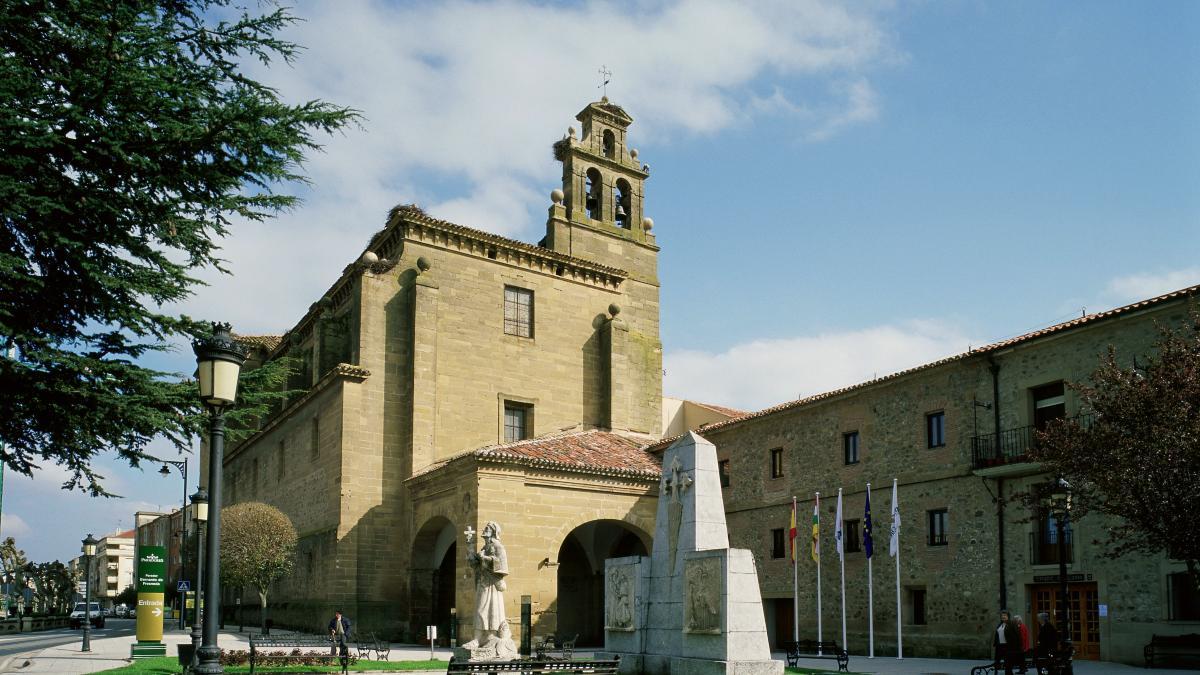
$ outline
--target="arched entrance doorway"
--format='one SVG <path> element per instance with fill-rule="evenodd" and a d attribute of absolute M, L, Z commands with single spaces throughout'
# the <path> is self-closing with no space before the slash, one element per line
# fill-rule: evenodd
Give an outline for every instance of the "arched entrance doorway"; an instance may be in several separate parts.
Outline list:
<path fill-rule="evenodd" d="M 598 520 L 586 523 L 572 530 L 564 540 L 559 549 L 557 574 L 558 588 L 557 600 L 558 638 L 563 641 L 577 635 L 577 646 L 602 647 L 604 639 L 604 563 L 605 559 L 648 554 L 648 535 L 619 520 Z"/>
<path fill-rule="evenodd" d="M 409 626 L 415 640 L 424 637 L 424 626 L 435 624 L 438 628 L 439 643 L 449 645 L 451 609 L 455 606 L 457 549 L 457 527 L 445 517 L 435 517 L 427 522 L 418 532 L 413 541 L 410 561 L 410 603 Z"/>

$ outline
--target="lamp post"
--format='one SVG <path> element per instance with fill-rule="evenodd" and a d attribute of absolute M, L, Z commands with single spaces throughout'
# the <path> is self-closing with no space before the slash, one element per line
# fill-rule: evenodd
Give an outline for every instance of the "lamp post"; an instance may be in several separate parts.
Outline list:
<path fill-rule="evenodd" d="M 201 614 L 202 596 L 200 592 L 203 584 L 203 558 L 201 554 L 201 544 L 204 524 L 207 520 L 208 494 L 201 488 L 190 498 L 193 504 L 196 536 L 196 577 L 197 591 L 193 617 L 193 626 L 191 636 L 193 652 L 191 667 L 195 668 L 198 662 L 198 651 L 202 641 Z"/>
<path fill-rule="evenodd" d="M 187 566 L 186 559 L 186 546 L 185 546 L 187 526 L 186 521 L 186 509 L 188 497 L 187 492 L 188 482 L 187 462 L 182 460 L 178 461 L 159 459 L 155 460 L 163 464 L 159 472 L 162 476 L 170 476 L 169 466 L 173 466 L 181 472 L 183 481 L 183 497 L 181 517 L 183 519 L 180 550 L 181 562 L 181 580 L 185 575 Z M 186 594 L 180 605 L 179 628 L 182 630 L 186 628 L 185 610 Z"/>
<path fill-rule="evenodd" d="M 220 592 L 219 584 L 220 572 L 219 550 L 222 491 L 222 478 L 225 423 L 224 412 L 236 399 L 239 373 L 247 354 L 233 341 L 230 324 L 214 322 L 212 337 L 195 341 L 193 347 L 197 358 L 199 395 L 210 414 L 209 443 L 209 533 L 205 549 L 205 566 L 208 571 L 204 592 L 209 605 L 204 613 L 202 644 L 199 650 L 198 664 L 195 672 L 207 675 L 223 674 L 217 642 L 217 618 L 219 614 Z"/>
<path fill-rule="evenodd" d="M 92 559 L 96 552 L 98 542 L 90 532 L 83 541 L 81 550 L 84 555 L 85 563 L 85 613 L 83 629 L 82 646 L 81 652 L 90 652 L 90 638 L 91 616 L 90 606 L 91 592 L 91 567 Z"/>
<path fill-rule="evenodd" d="M 1067 652 L 1071 650 L 1072 636 L 1072 630 L 1070 622 L 1070 605 L 1068 593 L 1068 583 L 1066 567 L 1067 559 L 1066 537 L 1068 532 L 1067 525 L 1069 518 L 1071 506 L 1071 485 L 1060 475 L 1055 481 L 1051 493 L 1051 502 L 1056 522 L 1059 570 L 1060 624 L 1060 633 Z"/>

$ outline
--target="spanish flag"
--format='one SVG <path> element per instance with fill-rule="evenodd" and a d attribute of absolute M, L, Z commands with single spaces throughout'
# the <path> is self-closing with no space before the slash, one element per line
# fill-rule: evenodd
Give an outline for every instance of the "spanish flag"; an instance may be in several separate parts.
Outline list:
<path fill-rule="evenodd" d="M 795 496 L 793 499 L 793 507 L 791 511 L 791 519 L 789 533 L 789 540 L 791 552 L 791 560 L 794 565 L 797 561 L 796 548 L 796 539 L 798 534 L 797 525 L 797 506 Z"/>
<path fill-rule="evenodd" d="M 819 538 L 819 496 L 817 496 L 814 504 L 812 524 L 812 535 L 811 556 L 814 562 L 819 562 L 820 555 Z"/>

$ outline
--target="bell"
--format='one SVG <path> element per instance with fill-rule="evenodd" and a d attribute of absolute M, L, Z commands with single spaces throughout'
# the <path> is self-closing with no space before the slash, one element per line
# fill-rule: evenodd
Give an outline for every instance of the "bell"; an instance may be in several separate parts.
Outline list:
<path fill-rule="evenodd" d="M 626 216 L 626 212 L 624 211 L 623 206 L 618 204 L 615 214 L 618 219 L 622 219 Z"/>

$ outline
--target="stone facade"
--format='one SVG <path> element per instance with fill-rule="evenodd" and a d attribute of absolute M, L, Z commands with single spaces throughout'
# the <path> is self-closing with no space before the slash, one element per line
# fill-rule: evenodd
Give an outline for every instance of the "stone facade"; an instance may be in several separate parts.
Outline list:
<path fill-rule="evenodd" d="M 479 531 L 481 516 L 503 522 L 510 561 L 508 615 L 518 617 L 521 595 L 532 595 L 539 630 L 559 630 L 557 580 L 567 578 L 577 599 L 601 627 L 603 547 L 647 546 L 652 528 L 656 465 L 648 454 L 650 471 L 605 467 L 592 450 L 613 447 L 636 463 L 644 445 L 661 435 L 661 356 L 656 244 L 642 210 L 642 187 L 647 174 L 624 143 L 630 117 L 606 100 L 589 105 L 577 116 L 584 130 L 554 145 L 564 167 L 564 186 L 551 195 L 546 237 L 535 246 L 430 217 L 414 206 L 396 207 L 362 255 L 282 339 L 248 338 L 258 360 L 291 355 L 300 366 L 290 388 L 303 392 L 259 426 L 259 432 L 226 452 L 224 502 L 268 501 L 289 515 L 301 536 L 296 570 L 274 588 L 271 615 L 277 623 L 313 628 L 340 606 L 360 627 L 396 638 L 420 636 L 432 621 L 446 637 L 450 610 L 462 617 L 461 634 L 469 637 L 473 589 L 462 581 L 466 569 L 457 540 L 468 525 Z M 515 460 L 470 454 L 506 441 L 601 429 L 640 441 L 625 446 L 609 437 L 582 436 L 565 445 L 573 460 L 555 465 L 527 455 Z M 557 565 L 569 538 L 571 565 Z M 520 296 L 529 309 L 520 315 L 511 299 Z M 252 589 L 245 589 L 245 605 L 255 604 Z M 506 429 L 518 414 L 523 424 Z"/>
<path fill-rule="evenodd" d="M 987 657 L 998 610 L 1005 605 L 1033 626 L 1040 598 L 1057 588 L 1058 562 L 1034 511 L 1012 497 L 1033 490 L 1051 478 L 1021 456 L 1031 440 L 1039 404 L 1062 405 L 1059 414 L 1071 417 L 1085 412 L 1068 386 L 1058 398 L 1039 393 L 1046 384 L 1086 380 L 1111 345 L 1124 363 L 1146 358 L 1158 333 L 1154 322 L 1177 325 L 1186 319 L 1188 298 L 1197 295 L 1197 287 L 1099 315 L 1093 315 L 867 383 L 778 406 L 737 420 L 703 426 L 698 431 L 717 445 L 719 458 L 728 461 L 729 482 L 724 494 L 732 545 L 755 551 L 772 642 L 791 639 L 792 569 L 787 557 L 775 557 L 773 530 L 788 528 L 793 494 L 799 501 L 799 625 L 801 637 L 816 638 L 816 566 L 808 554 L 814 493 L 821 492 L 823 638 L 841 641 L 840 576 L 833 535 L 837 488 L 844 488 L 844 520 L 858 520 L 857 539 L 848 548 L 860 549 L 866 485 L 872 484 L 875 655 L 896 654 L 895 562 L 887 554 L 892 478 L 898 479 L 902 519 L 901 586 L 905 656 Z M 1195 632 L 1197 623 L 1168 621 L 1167 574 L 1183 569 L 1183 563 L 1139 556 L 1110 559 L 1103 557 L 1104 518 L 1091 514 L 1073 525 L 1073 558 L 1067 573 L 1092 622 L 1076 640 L 1082 657 L 1140 663 L 1141 649 L 1153 633 Z M 848 648 L 862 655 L 868 650 L 867 561 L 861 550 L 845 554 Z M 930 545 L 930 512 L 945 510 L 948 525 L 946 543 Z M 943 414 L 944 443 L 930 448 L 929 415 Z M 846 436 L 857 432 L 857 461 L 847 463 Z M 782 475 L 772 477 L 771 451 L 782 450 Z M 995 452 L 995 431 L 999 430 L 1003 452 Z M 924 622 L 913 611 L 923 599 Z"/>

